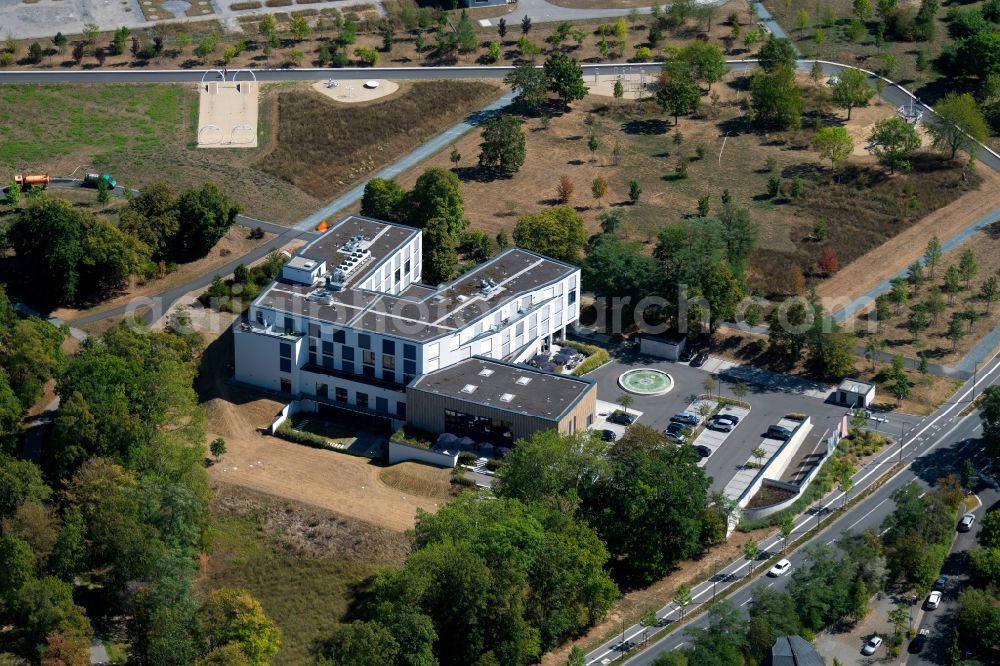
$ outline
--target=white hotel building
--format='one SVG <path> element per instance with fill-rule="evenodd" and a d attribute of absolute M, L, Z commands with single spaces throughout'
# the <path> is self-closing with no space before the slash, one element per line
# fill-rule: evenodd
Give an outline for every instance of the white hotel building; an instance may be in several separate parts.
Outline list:
<path fill-rule="evenodd" d="M 579 319 L 580 268 L 520 248 L 507 249 L 452 282 L 435 287 L 421 284 L 421 230 L 358 216 L 348 216 L 305 247 L 286 264 L 279 279 L 266 288 L 251 304 L 247 320 L 235 329 L 235 380 L 280 393 L 290 399 L 309 399 L 323 405 L 388 418 L 397 423 L 413 418 L 407 414 L 407 388 L 423 377 L 473 358 L 517 365 L 546 350 Z M 580 414 L 580 404 L 594 401 L 591 381 L 559 376 L 569 394 L 544 415 L 530 413 L 534 402 L 544 412 L 544 393 L 526 401 L 530 380 L 517 382 L 524 389 L 518 399 L 503 389 L 494 408 L 503 410 L 502 402 L 521 404 L 519 414 L 551 419 L 560 423 L 569 413 Z M 474 404 L 502 387 L 487 387 L 478 394 L 467 384 L 448 399 Z M 560 428 L 572 430 L 589 425 L 590 417 L 585 422 Z M 551 375 L 536 384 L 553 386 Z M 478 372 L 481 383 L 494 373 Z M 520 374 L 538 371 L 517 368 Z"/>

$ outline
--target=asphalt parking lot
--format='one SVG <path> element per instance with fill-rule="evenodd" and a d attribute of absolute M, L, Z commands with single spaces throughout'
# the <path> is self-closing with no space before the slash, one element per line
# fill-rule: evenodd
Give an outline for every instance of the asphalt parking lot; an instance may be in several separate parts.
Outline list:
<path fill-rule="evenodd" d="M 732 386 L 741 381 L 747 384 L 749 391 L 742 399 L 752 405 L 752 411 L 703 465 L 712 480 L 712 490 L 721 492 L 766 435 L 767 428 L 789 412 L 807 413 L 812 419 L 813 429 L 807 440 L 807 444 L 831 431 L 847 410 L 842 406 L 828 403 L 816 398 L 816 384 L 780 375 L 775 376 L 739 366 L 722 371 L 720 385 L 715 392 L 733 399 Z M 618 377 L 627 370 L 643 367 L 655 368 L 671 374 L 675 387 L 668 393 L 658 396 L 642 396 L 632 394 L 633 402 L 628 410 L 644 413 L 637 422 L 661 431 L 665 429 L 672 415 L 687 408 L 697 395 L 705 393 L 704 383 L 709 374 L 706 370 L 643 355 L 631 350 L 621 351 L 613 350 L 611 362 L 586 375 L 597 382 L 599 400 L 613 403 L 624 391 L 618 384 Z"/>

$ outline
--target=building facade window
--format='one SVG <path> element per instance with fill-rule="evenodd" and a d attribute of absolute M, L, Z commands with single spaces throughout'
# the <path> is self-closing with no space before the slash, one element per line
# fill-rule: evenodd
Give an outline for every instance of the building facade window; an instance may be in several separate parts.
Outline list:
<path fill-rule="evenodd" d="M 346 335 L 344 330 L 338 330 L 333 331 L 333 340 L 334 342 L 342 344 L 346 343 Z"/>
<path fill-rule="evenodd" d="M 366 409 L 369 408 L 369 397 L 367 393 L 357 392 L 355 404 Z"/>
<path fill-rule="evenodd" d="M 510 422 L 495 418 L 474 415 L 455 410 L 445 409 L 445 431 L 459 436 L 467 436 L 478 442 L 487 442 L 499 446 L 508 447 L 512 446 L 512 435 Z"/>
<path fill-rule="evenodd" d="M 386 354 L 395 355 L 395 341 L 386 339 L 382 340 L 382 353 Z"/>
<path fill-rule="evenodd" d="M 342 403 L 348 403 L 348 393 L 346 388 L 342 387 L 336 387 L 334 397 L 335 401 Z"/>
<path fill-rule="evenodd" d="M 396 414 L 399 419 L 406 420 L 406 406 L 405 402 L 401 401 L 397 401 L 396 406 Z"/>
<path fill-rule="evenodd" d="M 316 390 L 315 394 L 319 397 L 328 398 L 328 385 L 325 383 L 316 383 Z"/>
<path fill-rule="evenodd" d="M 403 356 L 405 360 L 416 360 L 416 346 L 408 344 L 403 344 Z"/>
<path fill-rule="evenodd" d="M 383 354 L 382 359 L 382 365 L 384 369 L 391 370 L 395 370 L 395 356 L 388 354 Z"/>
<path fill-rule="evenodd" d="M 371 349 L 371 339 L 370 335 L 366 334 L 362 334 L 358 333 L 358 347 L 362 349 Z"/>
<path fill-rule="evenodd" d="M 381 397 L 376 397 L 376 411 L 383 414 L 388 413 L 388 402 L 387 398 Z"/>
<path fill-rule="evenodd" d="M 290 379 L 284 378 L 280 378 L 280 391 L 283 393 L 291 393 L 291 383 Z"/>
<path fill-rule="evenodd" d="M 279 358 L 280 366 L 279 368 L 280 372 L 289 373 L 291 372 L 291 360 L 287 358 Z"/>

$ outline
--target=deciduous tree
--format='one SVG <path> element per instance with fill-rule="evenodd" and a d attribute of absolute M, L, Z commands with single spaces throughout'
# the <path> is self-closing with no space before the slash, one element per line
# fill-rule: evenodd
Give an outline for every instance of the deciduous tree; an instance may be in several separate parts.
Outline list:
<path fill-rule="evenodd" d="M 984 117 L 972 95 L 968 93 L 957 94 L 950 91 L 934 108 L 935 113 L 925 116 L 925 125 L 933 140 L 933 145 L 949 153 L 949 158 L 953 160 L 960 148 L 974 154 L 980 144 L 989 137 L 989 128 Z"/>
<path fill-rule="evenodd" d="M 525 155 L 525 138 L 520 119 L 510 114 L 500 114 L 492 117 L 483 125 L 482 138 L 480 145 L 479 166 L 495 175 L 510 176 L 517 172 L 524 163 Z"/>
<path fill-rule="evenodd" d="M 876 122 L 873 130 L 869 137 L 869 141 L 872 145 L 871 152 L 878 158 L 879 162 L 890 169 L 890 173 L 894 173 L 896 168 L 909 169 L 909 163 L 906 158 L 921 145 L 920 137 L 913 126 L 898 117 L 890 117 Z"/>

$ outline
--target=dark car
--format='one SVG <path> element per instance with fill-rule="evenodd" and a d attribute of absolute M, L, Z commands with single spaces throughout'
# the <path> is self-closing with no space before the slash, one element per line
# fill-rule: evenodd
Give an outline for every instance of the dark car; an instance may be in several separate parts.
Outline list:
<path fill-rule="evenodd" d="M 701 367 L 708 359 L 708 354 L 705 352 L 700 352 L 694 356 L 690 362 L 690 367 Z"/>
<path fill-rule="evenodd" d="M 608 442 L 615 441 L 617 438 L 617 434 L 614 430 L 604 429 L 601 432 L 601 440 Z"/>
<path fill-rule="evenodd" d="M 735 426 L 730 421 L 713 418 L 708 421 L 706 427 L 711 430 L 727 433 L 732 431 Z"/>
<path fill-rule="evenodd" d="M 950 577 L 941 574 L 934 584 L 933 589 L 940 590 L 944 590 Z"/>
<path fill-rule="evenodd" d="M 730 414 L 719 414 L 714 417 L 715 420 L 731 422 L 734 426 L 738 424 L 740 420 L 737 416 Z"/>
<path fill-rule="evenodd" d="M 669 435 L 673 435 L 681 437 L 685 437 L 691 434 L 691 430 L 679 424 L 671 424 L 672 427 L 665 428 L 664 434 Z"/>
<path fill-rule="evenodd" d="M 698 445 L 693 447 L 694 451 L 697 453 L 700 458 L 706 458 L 710 456 L 712 452 L 709 448 L 703 445 Z"/>
<path fill-rule="evenodd" d="M 690 361 L 693 357 L 696 351 L 693 347 L 687 346 L 681 353 L 679 356 L 679 361 L 684 362 Z"/>
<path fill-rule="evenodd" d="M 607 421 L 613 423 L 621 425 L 629 426 L 635 423 L 637 416 L 620 410 L 617 410 L 607 417 Z"/>
<path fill-rule="evenodd" d="M 908 649 L 911 654 L 919 654 L 923 649 L 927 640 L 928 640 L 929 630 L 923 628 L 911 641 Z"/>

